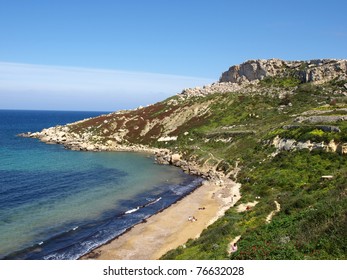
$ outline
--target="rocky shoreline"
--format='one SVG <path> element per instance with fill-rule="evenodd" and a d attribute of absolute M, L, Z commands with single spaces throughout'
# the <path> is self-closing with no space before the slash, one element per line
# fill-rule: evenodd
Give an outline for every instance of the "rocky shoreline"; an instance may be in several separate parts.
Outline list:
<path fill-rule="evenodd" d="M 95 138 L 90 136 L 86 137 L 86 135 L 80 135 L 71 131 L 68 125 L 64 126 L 58 126 L 44 129 L 40 132 L 35 132 L 33 133 L 29 132 L 16 135 L 20 137 L 31 138 L 35 138 L 47 144 L 58 144 L 62 145 L 67 149 L 78 151 L 90 151 L 94 152 L 103 151 L 122 151 L 145 152 L 154 153 L 161 149 L 147 147 L 149 146 L 138 144 L 134 144 L 130 145 L 120 144 L 110 140 L 103 144 L 97 143 Z"/>
<path fill-rule="evenodd" d="M 36 132 L 32 133 L 30 132 L 18 134 L 19 137 L 34 138 L 39 140 L 47 144 L 57 144 L 62 145 L 67 149 L 78 151 L 88 151 L 92 152 L 107 151 L 139 152 L 152 154 L 158 164 L 166 164 L 175 166 L 180 168 L 185 172 L 189 174 L 199 176 L 208 180 L 218 180 L 222 181 L 225 177 L 224 173 L 213 170 L 212 168 L 200 166 L 197 163 L 183 159 L 181 155 L 177 153 L 174 153 L 168 149 L 150 147 L 145 145 L 137 144 L 119 144 L 109 140 L 102 144 L 94 142 L 83 135 L 80 135 L 70 131 L 69 125 L 64 126 L 58 126 L 44 129 L 40 132 Z"/>
<path fill-rule="evenodd" d="M 239 168 L 236 166 L 234 171 L 229 172 L 228 174 L 218 171 L 213 167 L 209 165 L 200 165 L 193 161 L 189 161 L 184 159 L 180 153 L 174 153 L 168 149 L 150 147 L 145 145 L 135 144 L 117 144 L 109 142 L 103 145 L 92 143 L 84 137 L 72 132 L 70 132 L 69 125 L 64 126 L 58 126 L 44 129 L 40 132 L 33 133 L 29 132 L 20 134 L 17 136 L 29 138 L 35 138 L 47 144 L 58 144 L 62 145 L 67 149 L 78 151 L 100 152 L 101 151 L 116 151 L 135 152 L 148 153 L 154 156 L 155 161 L 159 164 L 170 165 L 181 168 L 185 173 L 203 178 L 205 182 L 220 187 L 218 192 L 222 193 L 220 199 L 224 201 L 222 206 L 217 215 L 213 220 L 214 221 L 220 217 L 233 205 L 241 198 L 239 191 L 241 184 L 235 182 L 236 176 L 232 179 L 228 178 L 230 174 L 238 173 Z M 237 184 L 237 197 L 227 195 L 229 187 Z M 229 200 L 233 203 L 231 205 Z"/>

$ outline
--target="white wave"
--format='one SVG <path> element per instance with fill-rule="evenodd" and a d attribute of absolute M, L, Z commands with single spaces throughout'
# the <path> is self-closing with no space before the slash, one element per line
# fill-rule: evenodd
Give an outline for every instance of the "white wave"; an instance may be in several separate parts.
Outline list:
<path fill-rule="evenodd" d="M 150 202 L 145 206 L 148 206 L 154 204 L 158 202 L 162 199 L 162 197 L 158 197 L 160 198 L 154 200 Z"/>
<path fill-rule="evenodd" d="M 137 211 L 141 208 L 139 207 L 132 209 L 125 212 L 125 214 L 129 214 Z"/>

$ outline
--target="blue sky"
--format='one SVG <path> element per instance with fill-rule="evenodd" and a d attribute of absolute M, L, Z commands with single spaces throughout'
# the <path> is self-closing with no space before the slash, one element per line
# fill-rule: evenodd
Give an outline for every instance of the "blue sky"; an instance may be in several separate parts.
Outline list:
<path fill-rule="evenodd" d="M 289 60 L 304 60 L 318 58 L 346 58 L 347 42 L 347 0 L 313 1 L 279 1 L 185 0 L 151 0 L 141 1 L 93 0 L 61 0 L 57 1 L 37 0 L 0 0 L 0 109 L 45 109 L 100 110 L 112 111 L 124 108 L 131 108 L 161 100 L 180 91 L 185 87 L 198 86 L 218 80 L 220 74 L 231 66 L 249 59 L 262 58 L 279 58 Z"/>

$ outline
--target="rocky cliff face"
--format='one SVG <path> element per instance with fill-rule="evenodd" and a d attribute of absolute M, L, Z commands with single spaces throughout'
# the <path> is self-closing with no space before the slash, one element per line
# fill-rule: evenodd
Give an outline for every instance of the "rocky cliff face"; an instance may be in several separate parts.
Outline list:
<path fill-rule="evenodd" d="M 335 78 L 347 78 L 347 60 L 323 59 L 304 61 L 287 61 L 276 59 L 270 59 L 268 60 L 250 60 L 238 65 L 230 67 L 229 70 L 223 73 L 219 81 L 221 83 L 226 82 L 237 83 L 239 84 L 256 80 L 261 80 L 267 77 L 271 77 L 276 76 L 280 77 L 291 76 L 296 76 L 303 82 L 323 82 L 331 80 Z"/>
<path fill-rule="evenodd" d="M 274 76 L 280 74 L 284 70 L 286 65 L 284 61 L 276 59 L 272 59 L 268 60 L 250 60 L 243 63 L 239 65 L 235 65 L 229 68 L 229 70 L 223 73 L 219 81 L 220 82 L 242 83 L 257 80 L 261 80 L 267 76 Z"/>
<path fill-rule="evenodd" d="M 238 65 L 230 67 L 228 71 L 224 72 L 218 82 L 200 87 L 184 89 L 181 94 L 181 98 L 189 98 L 195 96 L 204 96 L 215 93 L 238 92 L 248 94 L 255 90 L 251 86 L 254 86 L 266 77 L 276 77 L 280 78 L 289 77 L 295 77 L 304 83 L 313 82 L 317 84 L 326 82 L 335 79 L 339 79 L 343 80 L 347 78 L 347 60 L 323 59 L 304 61 L 287 61 L 276 59 L 270 59 L 268 60 L 250 60 Z"/>

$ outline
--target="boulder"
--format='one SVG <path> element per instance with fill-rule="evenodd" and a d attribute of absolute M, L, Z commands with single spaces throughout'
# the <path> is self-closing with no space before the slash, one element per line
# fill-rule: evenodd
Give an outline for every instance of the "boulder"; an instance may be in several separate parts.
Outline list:
<path fill-rule="evenodd" d="M 343 155 L 346 155 L 347 153 L 347 143 L 343 143 L 343 144 L 338 145 L 337 150 L 337 152 Z"/>
<path fill-rule="evenodd" d="M 319 126 L 315 126 L 319 129 L 320 129 L 325 132 L 341 132 L 340 128 L 336 126 L 322 125 L 317 125 Z"/>
<path fill-rule="evenodd" d="M 181 158 L 182 157 L 178 154 L 173 154 L 171 157 L 171 162 L 174 163 L 180 160 Z"/>
<path fill-rule="evenodd" d="M 311 150 L 312 146 L 311 142 L 309 141 L 305 141 L 307 142 L 298 142 L 296 148 L 299 150 L 303 149 L 307 149 Z"/>
<path fill-rule="evenodd" d="M 116 135 L 115 134 L 114 139 L 117 143 L 122 143 L 122 139 L 123 140 L 120 136 Z"/>
<path fill-rule="evenodd" d="M 326 150 L 329 152 L 336 152 L 337 150 L 338 145 L 336 144 L 334 140 L 331 140 L 327 146 Z"/>
<path fill-rule="evenodd" d="M 293 139 L 282 139 L 279 144 L 279 149 L 288 151 L 294 149 L 295 147 L 295 143 L 297 142 Z"/>
<path fill-rule="evenodd" d="M 39 139 L 43 142 L 51 142 L 52 140 L 53 139 L 49 136 L 44 136 Z"/>
<path fill-rule="evenodd" d="M 94 151 L 95 149 L 95 145 L 91 144 L 87 144 L 86 149 L 88 151 Z"/>

